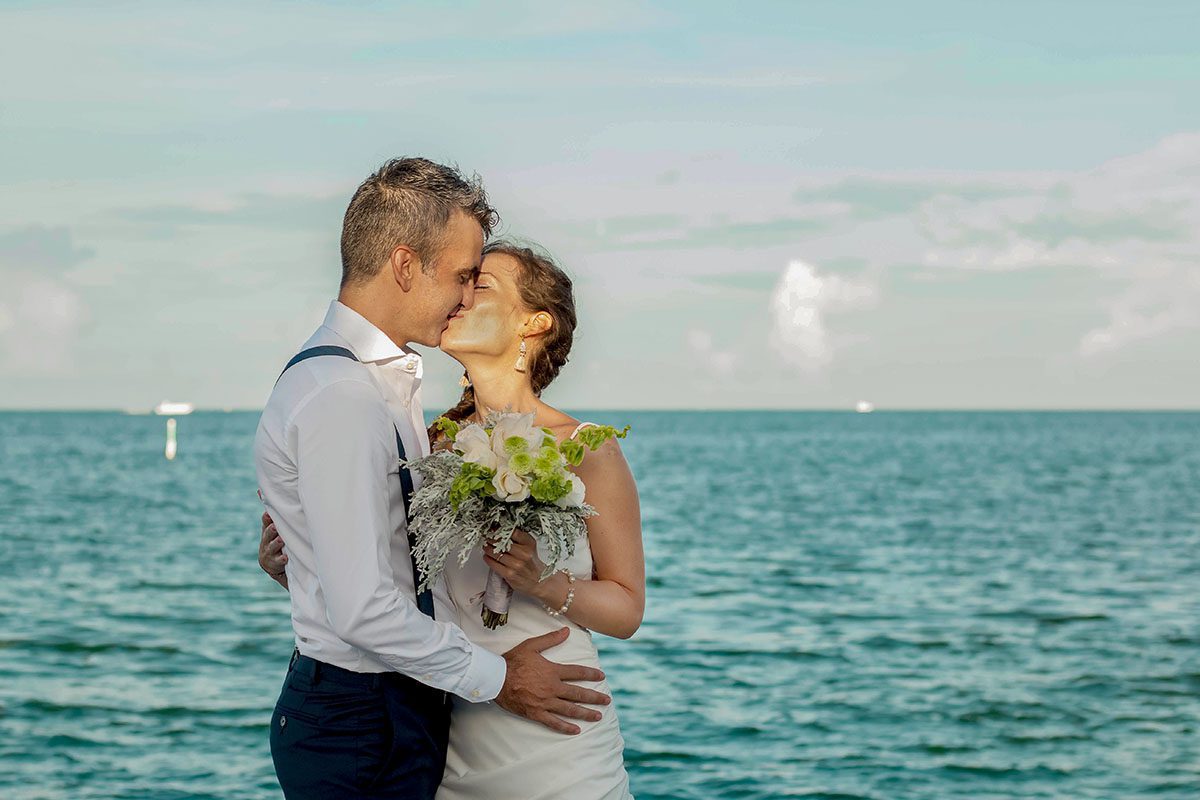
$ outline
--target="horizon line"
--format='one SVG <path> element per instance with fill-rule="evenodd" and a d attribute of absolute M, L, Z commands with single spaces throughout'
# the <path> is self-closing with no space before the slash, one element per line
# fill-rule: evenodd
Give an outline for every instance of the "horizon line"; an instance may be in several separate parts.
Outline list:
<path fill-rule="evenodd" d="M 999 413 L 1004 412 L 1023 413 L 1036 412 L 1059 413 L 1153 413 L 1157 412 L 1186 413 L 1200 412 L 1200 407 L 1170 406 L 1117 407 L 1113 406 L 1080 407 L 1058 406 L 1015 406 L 1003 407 L 967 406 L 949 407 L 919 406 L 875 407 L 871 412 L 860 412 L 852 406 L 816 406 L 794 407 L 760 406 L 736 407 L 727 406 L 699 407 L 600 407 L 577 406 L 562 408 L 567 411 L 650 413 L 724 413 L 747 412 L 786 413 L 839 413 L 862 414 L 905 412 L 910 413 Z M 198 413 L 262 413 L 263 407 L 198 407 L 188 414 L 157 414 L 151 409 L 144 410 L 113 407 L 0 407 L 0 413 L 109 413 L 133 416 L 185 416 Z"/>

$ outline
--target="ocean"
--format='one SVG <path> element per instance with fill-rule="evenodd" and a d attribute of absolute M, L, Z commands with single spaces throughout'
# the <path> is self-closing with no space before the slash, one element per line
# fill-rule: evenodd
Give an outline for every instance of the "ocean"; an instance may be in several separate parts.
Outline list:
<path fill-rule="evenodd" d="M 624 448 L 639 484 L 648 564 L 648 608 L 642 629 L 628 641 L 597 638 L 622 722 L 632 789 L 638 798 L 737 798 L 1200 798 L 1200 413 L 767 412 L 577 412 L 583 419 L 634 426 Z M 286 595 L 256 567 L 259 504 L 251 458 L 257 413 L 199 413 L 179 419 L 179 457 L 165 461 L 163 418 L 110 413 L 1 413 L 0 418 L 0 798 L 278 798 L 267 742 L 269 716 L 292 648 Z"/>

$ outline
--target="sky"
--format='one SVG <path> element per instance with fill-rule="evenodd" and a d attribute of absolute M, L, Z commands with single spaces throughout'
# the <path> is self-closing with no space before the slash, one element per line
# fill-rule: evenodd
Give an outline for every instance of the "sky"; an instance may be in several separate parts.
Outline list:
<path fill-rule="evenodd" d="M 0 1 L 0 373 L 0 408 L 149 408 L 162 399 L 191 401 L 204 408 L 261 408 L 281 367 L 315 328 L 338 287 L 340 218 L 356 185 L 387 158 L 417 154 L 480 174 L 503 220 L 499 233 L 539 242 L 574 277 L 580 317 L 572 359 L 545 399 L 564 408 L 850 408 L 863 399 L 882 409 L 1200 408 L 1200 47 L 1200 6 L 1194 3 L 796 3 L 618 2 L 402 3 L 38 3 Z M 428 350 L 425 406 L 437 411 L 457 398 L 456 364 Z"/>

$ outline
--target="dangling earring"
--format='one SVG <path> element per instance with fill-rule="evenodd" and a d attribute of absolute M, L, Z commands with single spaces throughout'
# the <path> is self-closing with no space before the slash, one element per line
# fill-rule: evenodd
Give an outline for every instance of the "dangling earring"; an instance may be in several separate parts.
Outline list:
<path fill-rule="evenodd" d="M 459 386 L 465 389 L 471 387 L 471 382 L 466 372 L 465 371 L 459 380 Z"/>
<path fill-rule="evenodd" d="M 524 335 L 522 337 L 519 349 L 519 354 L 514 366 L 515 370 L 522 373 L 526 372 L 526 361 L 527 347 Z"/>

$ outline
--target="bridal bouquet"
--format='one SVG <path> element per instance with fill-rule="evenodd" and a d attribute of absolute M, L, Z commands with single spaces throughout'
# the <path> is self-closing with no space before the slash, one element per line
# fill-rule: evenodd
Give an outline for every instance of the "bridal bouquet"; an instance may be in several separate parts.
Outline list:
<path fill-rule="evenodd" d="M 611 426 L 587 426 L 572 439 L 559 443 L 549 429 L 534 426 L 534 415 L 506 412 L 489 415 L 483 425 L 473 423 L 463 426 L 443 417 L 434 422 L 450 441 L 452 447 L 406 463 L 422 477 L 422 485 L 413 498 L 409 524 L 417 542 L 414 557 L 422 577 L 417 591 L 423 591 L 439 578 L 451 551 L 456 550 L 459 563 L 464 565 L 473 549 L 490 540 L 501 554 L 511 549 L 514 530 L 521 529 L 546 545 L 549 559 L 541 579 L 552 575 L 560 562 L 573 554 L 577 540 L 586 533 L 585 520 L 597 512 L 584 502 L 585 488 L 582 480 L 567 468 L 581 464 L 586 448 L 594 451 L 610 438 L 625 438 L 630 427 L 620 431 Z M 506 624 L 513 588 L 500 576 L 490 570 L 483 595 L 482 619 L 490 630 Z"/>

